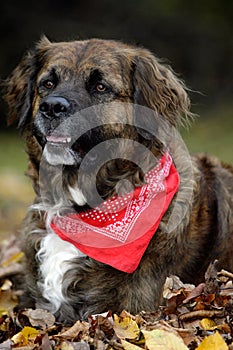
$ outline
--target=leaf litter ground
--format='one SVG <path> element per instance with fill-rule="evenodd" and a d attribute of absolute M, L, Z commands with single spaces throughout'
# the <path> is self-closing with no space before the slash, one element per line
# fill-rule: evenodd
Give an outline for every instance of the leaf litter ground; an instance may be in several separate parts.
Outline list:
<path fill-rule="evenodd" d="M 7 349 L 76 350 L 87 350 L 91 349 L 104 350 L 118 349 L 133 350 L 147 349 L 152 350 L 233 350 L 233 274 L 225 270 L 217 271 L 217 262 L 212 263 L 206 272 L 205 281 L 197 286 L 182 283 L 177 276 L 171 276 L 166 279 L 163 295 L 164 301 L 158 310 L 148 312 L 142 311 L 136 315 L 131 314 L 125 309 L 119 314 L 112 314 L 110 310 L 104 314 L 96 315 L 90 315 L 87 321 L 76 320 L 73 325 L 67 326 L 56 322 L 54 316 L 45 310 L 37 309 L 31 309 L 17 310 L 18 300 L 23 291 L 14 287 L 19 285 L 23 278 L 23 255 L 17 245 L 17 237 L 11 237 L 0 246 L 0 349 Z"/>

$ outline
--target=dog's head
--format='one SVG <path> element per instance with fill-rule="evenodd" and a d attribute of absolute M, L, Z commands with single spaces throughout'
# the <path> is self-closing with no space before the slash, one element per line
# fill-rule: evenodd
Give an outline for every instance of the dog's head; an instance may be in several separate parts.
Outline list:
<path fill-rule="evenodd" d="M 47 163 L 53 166 L 61 164 L 65 167 L 66 180 L 73 188 L 77 180 L 76 173 L 84 157 L 90 152 L 90 165 L 95 163 L 96 154 L 90 151 L 102 142 L 118 138 L 126 140 L 130 139 L 146 146 L 156 156 L 164 151 L 162 144 L 150 130 L 160 120 L 167 120 L 171 125 L 176 126 L 189 117 L 189 100 L 184 85 L 175 75 L 170 68 L 165 66 L 148 51 L 142 48 L 132 47 L 119 42 L 91 39 L 93 40 L 52 43 L 45 37 L 36 46 L 34 50 L 26 54 L 7 82 L 6 100 L 9 106 L 9 123 L 17 122 L 26 140 L 34 181 L 38 177 L 38 173 L 42 152 Z M 132 144 L 120 142 L 115 159 L 107 162 L 98 172 L 98 188 L 102 196 L 106 197 L 114 193 L 116 183 L 119 179 L 130 178 L 135 184 L 143 182 L 143 175 L 137 164 L 132 161 L 139 154 L 130 149 Z M 149 113 L 136 113 L 140 121 L 135 124 L 134 113 L 130 108 L 131 104 L 144 106 L 155 112 L 158 117 L 154 124 Z M 119 152 L 123 158 L 126 147 L 130 153 L 131 159 L 124 159 L 119 163 Z M 121 107 L 124 111 L 125 119 L 121 122 Z M 110 153 L 111 145 L 108 144 Z M 111 147 L 115 150 L 115 144 Z"/>

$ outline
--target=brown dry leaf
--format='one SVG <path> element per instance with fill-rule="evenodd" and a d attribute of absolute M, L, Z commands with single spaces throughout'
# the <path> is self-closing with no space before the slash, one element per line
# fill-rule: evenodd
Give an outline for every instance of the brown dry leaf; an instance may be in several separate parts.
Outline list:
<path fill-rule="evenodd" d="M 122 345 L 125 350 L 141 350 L 141 347 L 139 347 L 136 345 L 126 341 L 122 339 L 121 342 Z"/>
<path fill-rule="evenodd" d="M 67 341 L 62 341 L 58 349 L 61 350 L 74 350 L 74 348 L 72 344 L 73 343 L 71 343 Z"/>
<path fill-rule="evenodd" d="M 201 284 L 196 287 L 181 282 L 175 275 L 167 279 L 165 288 L 166 306 L 162 306 L 156 311 L 141 312 L 137 316 L 124 311 L 113 319 L 111 311 L 105 314 L 90 316 L 87 322 L 78 321 L 71 327 L 66 327 L 59 323 L 54 323 L 54 316 L 44 310 L 35 310 L 29 309 L 18 312 L 13 312 L 13 308 L 18 303 L 15 295 L 19 295 L 19 291 L 12 290 L 12 283 L 10 277 L 22 273 L 15 268 L 19 265 L 22 270 L 22 264 L 17 262 L 20 257 L 20 250 L 13 249 L 12 240 L 5 254 L 1 256 L 0 276 L 2 281 L 6 280 L 0 289 L 0 350 L 2 345 L 9 344 L 16 348 L 24 349 L 57 350 L 99 350 L 114 349 L 139 350 L 143 348 L 150 350 L 187 350 L 188 348 L 198 350 L 224 350 L 228 349 L 224 339 L 232 343 L 231 320 L 233 309 L 233 273 L 224 272 L 217 277 L 214 270 L 207 273 L 208 287 L 203 290 L 205 285 Z M 44 331 L 38 331 L 33 328 L 27 327 L 12 338 L 19 326 L 41 327 Z M 27 329 L 36 331 L 38 335 L 33 334 L 25 334 Z M 209 331 L 215 335 L 204 339 L 204 335 Z M 229 349 L 233 349 L 233 345 L 229 345 Z M 219 290 L 214 287 L 219 284 Z M 14 345 L 11 339 L 15 341 Z"/>
<path fill-rule="evenodd" d="M 138 336 L 140 332 L 139 328 L 136 322 L 129 317 L 125 317 L 123 318 L 119 317 L 116 315 L 114 315 L 114 321 L 113 328 L 117 336 L 122 339 L 136 339 Z"/>
<path fill-rule="evenodd" d="M 58 334 L 54 337 L 57 337 L 65 339 L 73 340 L 78 337 L 78 336 L 81 332 L 83 333 L 87 333 L 89 329 L 89 323 L 82 321 L 82 322 L 78 320 L 78 321 L 75 322 L 75 324 L 64 332 Z"/>
<path fill-rule="evenodd" d="M 11 235 L 11 236 L 1 242 L 0 247 L 0 261 L 1 267 L 3 263 L 9 260 L 13 256 L 21 251 L 18 243 L 19 239 L 17 236 L 13 235 Z"/>
<path fill-rule="evenodd" d="M 211 335 L 205 338 L 201 343 L 196 349 L 197 350 L 228 350 L 228 347 L 224 340 L 218 332 L 217 332 L 213 335 Z"/>
<path fill-rule="evenodd" d="M 11 288 L 12 286 L 12 282 L 8 280 L 6 280 L 3 284 L 0 289 L 0 316 L 2 316 L 6 315 L 14 309 L 18 304 L 18 300 L 16 296 L 14 294 Z"/>
<path fill-rule="evenodd" d="M 220 289 L 219 288 L 219 282 L 217 278 L 217 272 L 218 260 L 215 260 L 214 262 L 210 264 L 205 274 L 205 294 L 219 294 Z"/>
<path fill-rule="evenodd" d="M 128 311 L 124 310 L 120 313 L 120 317 L 122 318 L 127 317 L 129 317 L 134 320 L 136 319 L 135 315 L 130 314 Z"/>
<path fill-rule="evenodd" d="M 224 285 L 220 287 L 220 296 L 229 296 L 229 297 L 233 295 L 233 282 L 232 280 L 228 280 L 230 281 L 227 281 Z"/>
<path fill-rule="evenodd" d="M 16 345 L 23 346 L 27 346 L 31 340 L 32 341 L 35 340 L 39 333 L 39 331 L 34 328 L 30 327 L 24 327 L 22 331 L 14 335 L 11 339 L 14 343 Z"/>
<path fill-rule="evenodd" d="M 53 348 L 51 342 L 50 342 L 48 334 L 47 333 L 45 334 L 40 334 L 40 337 L 39 335 L 36 341 L 39 345 L 40 343 L 39 350 L 52 350 Z"/>
<path fill-rule="evenodd" d="M 194 285 L 190 284 L 185 284 L 176 276 L 169 276 L 171 277 L 167 277 L 164 286 L 163 293 L 163 297 L 166 299 L 170 299 L 180 294 L 185 291 L 187 293 L 192 291 L 195 287 Z"/>
<path fill-rule="evenodd" d="M 190 329 L 175 328 L 180 337 L 183 339 L 184 343 L 184 344 L 188 346 L 194 338 L 196 333 L 194 328 L 191 327 Z"/>
<path fill-rule="evenodd" d="M 190 292 L 185 300 L 183 300 L 183 303 L 186 303 L 195 298 L 199 296 L 203 291 L 205 287 L 205 283 L 201 283 Z"/>
<path fill-rule="evenodd" d="M 157 329 L 150 331 L 142 330 L 142 332 L 145 338 L 146 348 L 149 350 L 188 350 L 188 347 L 186 346 L 181 338 L 173 333 L 165 331 L 166 330 Z"/>
<path fill-rule="evenodd" d="M 74 350 L 74 348 L 71 343 L 63 341 L 60 346 L 60 350 Z"/>
<path fill-rule="evenodd" d="M 72 342 L 64 341 L 60 344 L 60 348 L 56 347 L 57 350 L 90 350 L 90 347 L 88 343 L 82 342 Z M 46 348 L 45 350 L 47 350 Z"/>
<path fill-rule="evenodd" d="M 0 344 L 0 350 L 11 350 L 12 348 L 13 343 L 11 343 L 13 342 L 9 339 L 5 341 Z"/>
<path fill-rule="evenodd" d="M 39 327 L 43 329 L 44 330 L 53 326 L 55 322 L 55 317 L 50 313 L 46 310 L 40 309 L 34 309 L 36 310 L 30 309 L 28 309 L 24 311 L 23 310 L 22 314 L 28 317 L 31 325 L 34 327 Z"/>

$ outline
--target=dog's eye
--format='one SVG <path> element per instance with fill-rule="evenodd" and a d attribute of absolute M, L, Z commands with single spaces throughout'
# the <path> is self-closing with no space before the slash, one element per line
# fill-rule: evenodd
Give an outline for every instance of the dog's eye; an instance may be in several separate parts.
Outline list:
<path fill-rule="evenodd" d="M 50 80 L 47 80 L 43 82 L 43 86 L 47 89 L 52 89 L 53 88 L 55 84 Z"/>
<path fill-rule="evenodd" d="M 106 92 L 108 88 L 107 87 L 107 86 L 101 83 L 98 83 L 97 85 L 96 83 L 95 90 L 100 93 Z"/>

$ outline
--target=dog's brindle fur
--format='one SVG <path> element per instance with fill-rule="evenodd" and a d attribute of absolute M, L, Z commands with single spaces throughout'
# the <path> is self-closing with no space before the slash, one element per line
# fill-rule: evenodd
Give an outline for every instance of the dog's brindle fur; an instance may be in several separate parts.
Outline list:
<path fill-rule="evenodd" d="M 52 43 L 44 37 L 32 51 L 28 53 L 7 81 L 6 100 L 9 106 L 9 123 L 17 122 L 26 142 L 29 159 L 28 175 L 32 180 L 36 195 L 35 205 L 27 214 L 22 227 L 27 270 L 26 277 L 27 290 L 26 295 L 40 306 L 53 310 L 49 302 L 44 299 L 38 281 L 42 282 L 37 254 L 40 249 L 41 240 L 48 234 L 43 214 L 39 186 L 39 172 L 42 150 L 45 144 L 46 136 L 59 124 L 59 118 L 47 118 L 40 105 L 51 96 L 61 97 L 70 103 L 66 118 L 78 111 L 90 106 L 106 102 L 128 102 L 146 106 L 155 111 L 165 120 L 177 127 L 190 118 L 189 101 L 184 84 L 175 75 L 170 68 L 164 65 L 147 50 L 118 42 L 93 39 L 94 40 Z M 166 232 L 165 228 L 174 203 L 171 204 L 138 267 L 134 273 L 127 274 L 87 257 L 77 257 L 70 260 L 62 281 L 62 290 L 64 299 L 56 313 L 59 320 L 70 321 L 107 310 L 118 311 L 125 309 L 133 313 L 157 308 L 161 300 L 162 289 L 166 276 L 173 274 L 179 275 L 183 281 L 197 283 L 202 280 L 208 264 L 215 259 L 219 259 L 219 266 L 233 271 L 233 168 L 210 156 L 198 155 L 192 158 L 192 169 L 194 176 L 192 183 L 194 190 L 192 198 L 181 197 L 185 189 L 181 180 L 191 177 L 185 162 L 177 149 L 175 163 L 181 178 L 179 203 L 180 211 L 185 213 L 183 220 L 172 232 Z M 143 174 L 135 165 L 127 161 L 118 164 L 119 159 L 105 165 L 98 175 L 97 182 L 98 189 L 105 199 L 114 195 L 115 186 L 119 179 L 129 179 L 136 186 L 143 184 Z M 112 124 L 96 131 L 88 140 L 99 141 L 114 137 L 130 138 L 141 142 L 157 156 L 163 153 L 163 146 L 154 136 L 142 137 L 135 128 L 121 128 L 117 125 Z M 64 166 L 63 185 L 65 189 L 61 203 L 66 206 L 72 199 L 67 185 L 74 186 L 77 181 L 78 157 L 81 151 L 87 152 L 85 140 L 74 149 L 74 165 Z M 54 195 L 50 203 L 51 207 L 56 206 L 59 199 L 59 186 L 61 179 L 53 178 Z M 86 178 L 80 191 L 88 193 L 92 185 Z M 82 205 L 73 202 L 74 210 L 82 210 Z M 48 172 L 55 167 L 47 164 Z M 52 120 L 56 120 L 57 124 L 52 126 Z M 112 118 L 113 113 L 106 118 Z M 41 184 L 45 188 L 47 184 Z"/>

